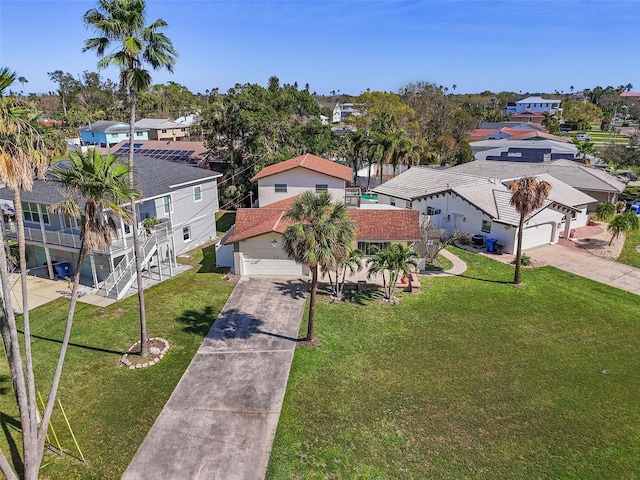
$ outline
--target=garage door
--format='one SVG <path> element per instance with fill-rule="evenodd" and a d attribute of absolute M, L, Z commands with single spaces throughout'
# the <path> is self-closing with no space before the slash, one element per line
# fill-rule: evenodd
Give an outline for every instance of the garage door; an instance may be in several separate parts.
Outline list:
<path fill-rule="evenodd" d="M 552 242 L 553 229 L 553 225 L 549 223 L 543 224 L 526 228 L 523 233 L 523 243 L 522 248 L 525 249 L 547 244 Z"/>
<path fill-rule="evenodd" d="M 295 277 L 303 276 L 303 266 L 287 258 L 282 251 L 276 252 L 275 253 L 271 250 L 254 250 L 243 252 L 244 260 L 244 275 L 261 275 Z"/>

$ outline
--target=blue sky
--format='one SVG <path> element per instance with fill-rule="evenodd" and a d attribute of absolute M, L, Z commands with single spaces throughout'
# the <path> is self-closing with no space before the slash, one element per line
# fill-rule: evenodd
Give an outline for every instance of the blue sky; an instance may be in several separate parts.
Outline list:
<path fill-rule="evenodd" d="M 166 31 L 180 55 L 173 74 L 154 72 L 154 83 L 177 82 L 198 93 L 215 88 L 225 91 L 236 83 L 258 83 L 265 86 L 270 75 L 277 75 L 283 84 L 297 82 L 301 88 L 308 82 L 313 93 L 326 94 L 333 90 L 356 95 L 367 89 L 397 91 L 409 82 L 426 81 L 449 87 L 457 85 L 456 93 L 491 91 L 551 92 L 611 85 L 631 84 L 640 91 L 640 1 L 516 1 L 351 1 L 345 0 L 271 1 L 147 0 L 148 22 L 161 17 L 170 24 Z M 96 54 L 81 52 L 83 41 L 93 34 L 83 26 L 82 15 L 97 3 L 91 0 L 0 0 L 0 64 L 27 78 L 26 92 L 44 92 L 56 89 L 46 74 L 57 69 L 77 75 L 85 70 L 96 71 Z M 106 69 L 102 75 L 116 80 L 116 71 Z"/>

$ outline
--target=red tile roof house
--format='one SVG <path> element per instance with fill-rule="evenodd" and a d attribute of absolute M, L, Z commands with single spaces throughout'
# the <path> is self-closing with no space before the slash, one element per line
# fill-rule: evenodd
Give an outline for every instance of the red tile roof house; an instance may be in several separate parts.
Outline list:
<path fill-rule="evenodd" d="M 219 266 L 230 266 L 237 275 L 261 275 L 287 277 L 309 276 L 308 268 L 289 259 L 281 247 L 281 235 L 290 223 L 283 216 L 296 198 L 305 191 L 323 192 L 328 191 L 335 201 L 344 201 L 346 184 L 352 180 L 353 172 L 350 168 L 310 154 L 306 154 L 286 161 L 266 167 L 252 179 L 258 182 L 258 197 L 259 208 L 244 208 L 237 211 L 235 224 L 217 245 L 217 260 Z M 419 212 L 413 210 L 396 208 L 386 209 L 350 208 L 349 215 L 356 225 L 356 245 L 367 252 L 373 244 L 384 248 L 391 243 L 400 243 L 411 245 L 419 239 Z"/>

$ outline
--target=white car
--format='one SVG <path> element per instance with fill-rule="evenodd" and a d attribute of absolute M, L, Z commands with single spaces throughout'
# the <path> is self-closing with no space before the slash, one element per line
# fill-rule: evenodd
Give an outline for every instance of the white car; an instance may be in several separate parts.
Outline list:
<path fill-rule="evenodd" d="M 584 134 L 579 134 L 576 136 L 577 140 L 582 141 L 588 142 L 592 140 L 592 138 L 590 135 Z"/>

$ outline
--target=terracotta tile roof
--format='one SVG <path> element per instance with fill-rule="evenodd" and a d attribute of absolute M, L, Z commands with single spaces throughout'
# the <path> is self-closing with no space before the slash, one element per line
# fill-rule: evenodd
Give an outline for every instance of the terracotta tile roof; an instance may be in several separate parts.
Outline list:
<path fill-rule="evenodd" d="M 399 210 L 378 210 L 352 209 L 348 211 L 350 218 L 354 221 L 356 228 L 356 238 L 359 240 L 386 240 L 391 241 L 416 240 L 420 238 L 419 223 L 419 211 L 410 209 Z"/>
<path fill-rule="evenodd" d="M 283 209 L 257 208 L 259 209 L 244 208 L 237 210 L 236 215 L 235 232 L 224 243 L 229 244 L 268 233 L 272 232 L 283 233 L 286 228 L 291 222 L 287 221 L 282 218 L 287 210 Z"/>
<path fill-rule="evenodd" d="M 419 211 L 407 209 L 381 210 L 349 209 L 348 214 L 356 226 L 356 240 L 372 240 L 395 241 L 417 240 L 420 236 L 419 229 Z M 235 233 L 226 240 L 224 244 L 229 244 L 268 233 L 283 233 L 291 222 L 283 218 L 286 210 L 281 208 L 263 208 L 254 209 L 239 209 L 236 214 Z"/>
<path fill-rule="evenodd" d="M 353 181 L 353 173 L 351 168 L 323 158 L 310 154 L 305 154 L 264 168 L 251 179 L 253 181 L 299 167 L 349 181 Z"/>
<path fill-rule="evenodd" d="M 298 199 L 302 194 L 291 197 L 269 204 L 262 206 L 261 204 L 260 208 L 279 209 L 288 209 L 292 206 L 296 199 Z"/>

